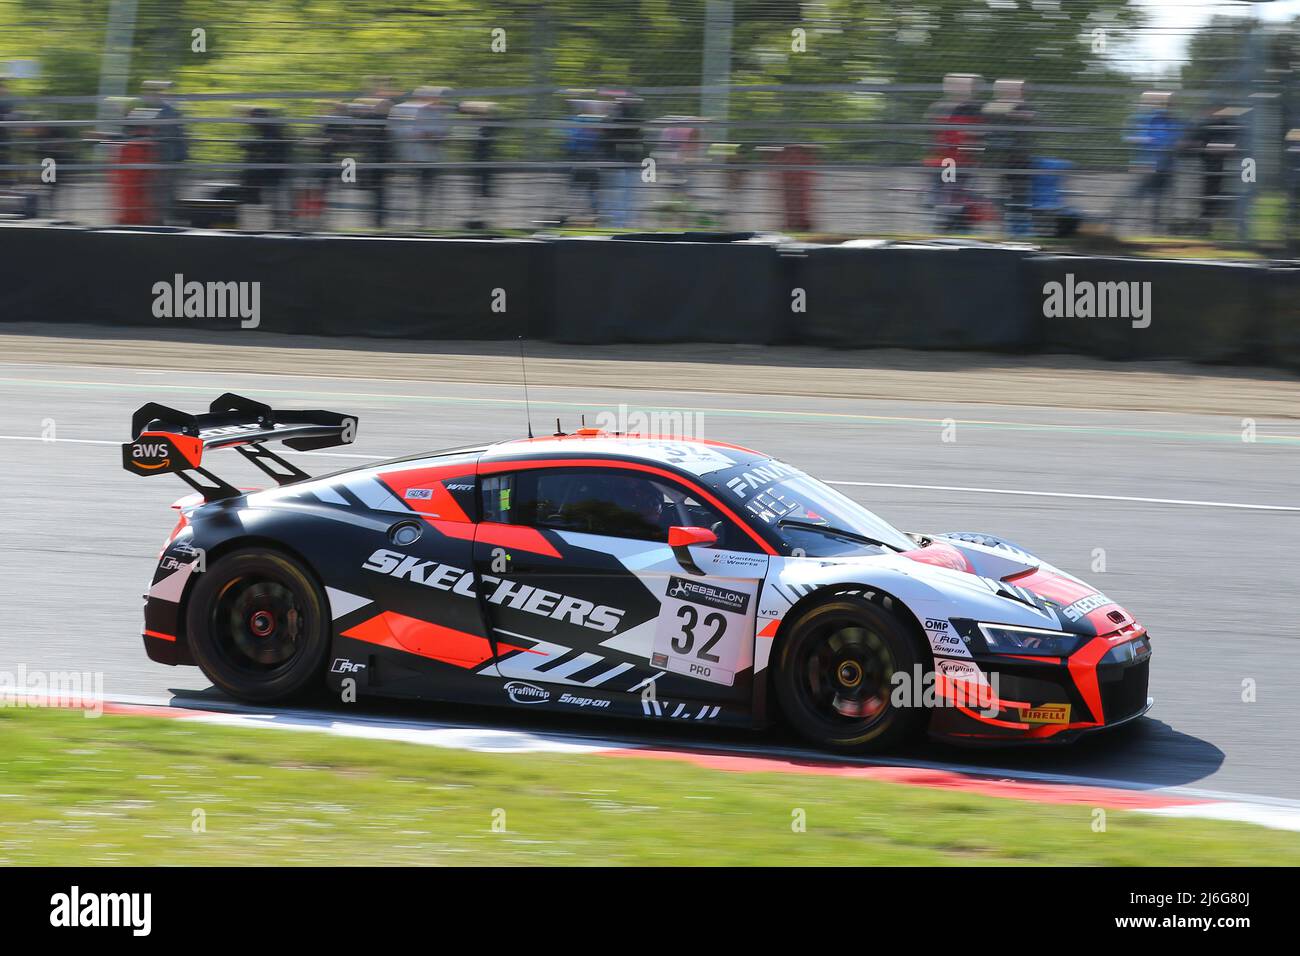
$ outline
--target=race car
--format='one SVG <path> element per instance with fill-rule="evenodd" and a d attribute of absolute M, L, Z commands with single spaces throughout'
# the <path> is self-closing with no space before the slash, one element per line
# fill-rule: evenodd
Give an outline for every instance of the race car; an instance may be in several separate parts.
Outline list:
<path fill-rule="evenodd" d="M 763 727 L 782 721 L 819 747 L 853 752 L 896 748 L 919 734 L 961 743 L 1060 742 L 1131 721 L 1148 711 L 1149 637 L 1130 613 L 1089 585 L 996 536 L 971 533 L 904 533 L 845 495 L 787 463 L 736 444 L 584 429 L 414 455 L 311 478 L 267 446 L 276 442 L 301 451 L 349 444 L 356 437 L 357 417 L 330 412 L 281 410 L 229 393 L 197 416 L 152 403 L 135 413 L 122 465 L 136 475 L 177 474 L 196 491 L 173 506 L 179 513 L 145 598 L 143 640 L 150 659 L 171 665 L 197 665 L 221 691 L 247 702 L 274 704 L 328 692 L 347 702 L 368 696 L 464 702 L 681 724 Z M 206 469 L 209 452 L 231 447 L 277 482 L 269 490 L 240 490 Z"/>

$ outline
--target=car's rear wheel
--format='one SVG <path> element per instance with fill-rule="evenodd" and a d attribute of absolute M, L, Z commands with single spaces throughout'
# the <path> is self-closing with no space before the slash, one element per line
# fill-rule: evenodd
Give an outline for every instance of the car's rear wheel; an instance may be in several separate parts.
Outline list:
<path fill-rule="evenodd" d="M 791 622 L 778 647 L 774 673 L 775 690 L 784 715 L 796 732 L 822 747 L 856 751 L 883 750 L 900 744 L 924 727 L 927 714 L 921 707 L 911 706 L 913 695 L 907 694 L 908 707 L 894 702 L 895 674 L 902 673 L 911 681 L 921 656 L 909 629 L 890 611 L 857 595 L 839 595 L 811 608 Z"/>
<path fill-rule="evenodd" d="M 194 658 L 207 677 L 227 694 L 248 701 L 262 703 L 289 700 L 319 686 L 321 675 L 330 644 L 329 619 L 325 597 L 309 572 L 298 562 L 278 552 L 260 548 L 247 548 L 225 555 L 199 576 L 186 610 L 187 635 Z"/>

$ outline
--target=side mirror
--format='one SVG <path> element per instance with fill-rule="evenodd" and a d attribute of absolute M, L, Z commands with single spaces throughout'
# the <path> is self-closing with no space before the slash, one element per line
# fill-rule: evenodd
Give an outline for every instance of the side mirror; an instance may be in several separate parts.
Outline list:
<path fill-rule="evenodd" d="M 694 574 L 703 574 L 690 555 L 689 546 L 712 546 L 717 544 L 717 535 L 711 530 L 703 527 L 675 526 L 669 529 L 668 542 L 678 563 L 688 572 Z"/>

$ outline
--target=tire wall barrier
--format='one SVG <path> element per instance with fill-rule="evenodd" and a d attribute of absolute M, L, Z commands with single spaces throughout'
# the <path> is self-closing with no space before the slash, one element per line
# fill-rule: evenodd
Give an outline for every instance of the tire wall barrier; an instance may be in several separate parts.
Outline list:
<path fill-rule="evenodd" d="M 240 314 L 186 313 L 187 284 L 256 283 L 260 330 L 303 334 L 461 340 L 530 337 L 577 344 L 699 342 L 863 348 L 1071 352 L 1111 359 L 1188 359 L 1202 362 L 1270 364 L 1300 371 L 1300 266 L 1062 256 L 993 247 L 900 246 L 868 248 L 726 241 L 729 237 L 683 236 L 667 242 L 640 236 L 625 239 L 475 240 L 380 237 L 283 237 L 239 234 L 93 230 L 58 227 L 0 226 L 0 321 L 230 329 L 245 325 Z"/>
<path fill-rule="evenodd" d="M 1025 259 L 1022 287 L 1028 310 L 1037 308 L 1041 325 L 1041 347 L 1047 351 L 1080 353 L 1115 360 L 1180 358 L 1213 363 L 1250 362 L 1264 359 L 1269 331 L 1266 319 L 1271 270 L 1261 266 L 1166 260 L 1040 256 Z M 1073 298 L 1074 307 L 1048 315 L 1047 301 L 1058 288 L 1062 304 Z"/>
<path fill-rule="evenodd" d="M 157 284 L 197 283 L 256 283 L 260 330 L 289 333 L 409 338 L 496 339 L 535 334 L 547 324 L 532 292 L 546 247 L 538 242 L 445 240 L 433 248 L 423 240 L 306 238 L 9 228 L 0 230 L 0 270 L 0 318 L 11 321 L 229 329 L 241 327 L 240 315 L 176 315 L 174 296 L 170 315 L 159 316 Z M 252 285 L 248 287 L 245 304 L 252 305 Z"/>
<path fill-rule="evenodd" d="M 793 315 L 792 340 L 807 344 L 840 347 L 893 347 L 915 349 L 1020 349 L 1030 347 L 1036 337 L 1034 322 L 1018 292 L 1021 263 L 1026 254 L 1016 250 L 973 248 L 879 248 L 813 247 L 786 253 L 793 264 L 793 286 L 806 292 L 806 313 Z"/>

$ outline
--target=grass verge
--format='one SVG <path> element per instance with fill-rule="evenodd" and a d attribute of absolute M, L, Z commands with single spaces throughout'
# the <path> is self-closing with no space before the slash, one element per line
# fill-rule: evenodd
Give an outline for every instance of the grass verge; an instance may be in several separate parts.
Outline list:
<path fill-rule="evenodd" d="M 1171 865 L 1290 864 L 1300 857 L 1300 835 L 1237 824 L 1159 818 L 1108 810 L 1105 832 L 1093 831 L 1093 807 L 1043 805 L 850 779 L 714 771 L 672 762 L 596 756 L 483 754 L 317 734 L 233 729 L 166 719 L 108 716 L 90 720 L 79 712 L 0 709 L 0 864 L 70 865 L 521 864 L 793 864 L 1058 864 Z M 793 827 L 801 811 L 807 821 L 804 833 Z"/>

